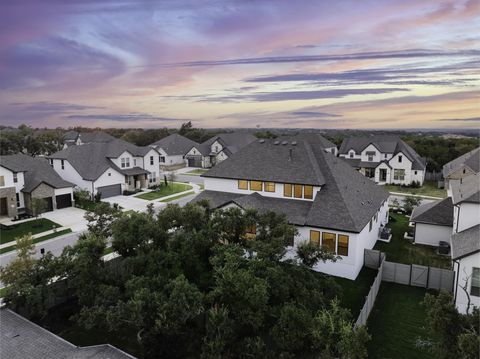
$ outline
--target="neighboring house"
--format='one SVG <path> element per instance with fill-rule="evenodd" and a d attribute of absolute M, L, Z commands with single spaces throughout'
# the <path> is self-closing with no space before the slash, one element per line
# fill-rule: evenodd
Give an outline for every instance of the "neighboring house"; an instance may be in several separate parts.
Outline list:
<path fill-rule="evenodd" d="M 64 135 L 64 149 L 73 145 L 80 145 L 92 143 L 107 143 L 111 141 L 116 140 L 116 138 L 105 132 L 100 131 L 88 132 L 78 132 L 73 130 L 71 131 L 67 131 Z"/>
<path fill-rule="evenodd" d="M 9 309 L 0 309 L 0 358 L 18 358 L 41 359 L 47 358 L 54 359 L 64 358 L 81 359 L 88 359 L 92 358 L 105 359 L 136 359 L 133 356 L 109 344 L 105 344 L 81 347 L 73 344 L 30 321 Z"/>
<path fill-rule="evenodd" d="M 217 135 L 202 143 L 193 145 L 186 154 L 187 165 L 190 167 L 197 167 L 208 168 L 214 166 L 214 165 L 223 161 L 242 148 L 256 140 L 256 137 L 248 133 L 242 132 L 236 132 L 232 133 L 226 133 Z"/>
<path fill-rule="evenodd" d="M 342 143 L 339 150 L 339 156 L 345 159 L 345 161 L 358 170 L 364 175 L 379 184 L 411 185 L 414 181 L 422 185 L 424 181 L 426 169 L 426 159 L 418 155 L 411 147 L 398 137 L 390 136 L 372 136 L 370 137 L 358 137 L 346 138 Z"/>
<path fill-rule="evenodd" d="M 297 244 L 307 241 L 322 246 L 342 257 L 338 262 L 318 263 L 313 269 L 332 275 L 355 279 L 363 266 L 364 260 L 364 249 L 371 249 L 375 245 L 382 227 L 388 222 L 388 192 L 356 172 L 342 160 L 327 152 L 317 140 L 312 142 L 299 138 L 292 137 L 287 139 L 257 140 L 242 149 L 203 174 L 205 189 L 194 201 L 209 200 L 214 208 L 238 207 L 243 210 L 253 208 L 261 212 L 272 210 L 285 215 L 288 221 L 298 229 L 298 233 L 287 248 L 289 258 L 295 256 Z"/>
<path fill-rule="evenodd" d="M 80 146 L 71 146 L 50 156 L 50 163 L 58 174 L 63 178 L 73 183 L 80 188 L 88 191 L 93 195 L 100 191 L 102 199 L 122 194 L 124 190 L 145 188 L 159 183 L 159 153 L 154 149 L 148 146 L 140 147 L 122 140 L 117 139 L 109 142 L 84 144 Z"/>
<path fill-rule="evenodd" d="M 450 239 L 452 235 L 453 227 L 453 205 L 451 197 L 445 198 L 447 199 L 439 200 L 416 207 L 412 213 L 411 220 L 414 224 L 415 228 L 414 233 L 414 243 L 439 247 L 439 241 L 442 241 L 450 244 Z"/>
<path fill-rule="evenodd" d="M 480 147 L 479 147 L 451 161 L 445 165 L 444 164 L 442 172 L 445 182 L 445 188 L 449 189 L 449 180 L 457 180 L 480 172 Z"/>
<path fill-rule="evenodd" d="M 46 210 L 49 211 L 72 206 L 73 198 L 72 192 L 73 184 L 61 178 L 51 167 L 45 158 L 28 156 L 23 154 L 17 154 L 13 155 L 0 156 L 0 216 L 14 217 L 21 213 L 32 213 L 31 203 L 33 198 L 42 198 L 46 200 L 47 204 Z"/>
<path fill-rule="evenodd" d="M 186 165 L 185 155 L 194 147 L 199 145 L 198 143 L 178 134 L 173 134 L 151 144 L 150 146 L 156 149 L 160 154 L 160 166 L 165 168 L 177 166 L 182 166 Z"/>

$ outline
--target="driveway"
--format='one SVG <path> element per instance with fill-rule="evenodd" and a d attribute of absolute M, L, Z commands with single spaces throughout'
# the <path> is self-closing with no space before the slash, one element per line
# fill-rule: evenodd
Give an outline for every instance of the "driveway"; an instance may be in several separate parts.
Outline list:
<path fill-rule="evenodd" d="M 107 202 L 111 204 L 117 203 L 119 206 L 123 207 L 123 211 L 133 210 L 138 211 L 146 211 L 146 206 L 150 202 L 136 197 L 133 195 L 127 196 L 121 195 L 117 196 L 102 199 L 103 202 Z"/>
<path fill-rule="evenodd" d="M 50 220 L 59 224 L 63 227 L 71 228 L 73 232 L 79 232 L 86 230 L 87 226 L 87 222 L 84 218 L 85 211 L 81 209 L 74 207 L 70 207 L 66 208 L 48 212 L 42 214 L 42 217 Z"/>

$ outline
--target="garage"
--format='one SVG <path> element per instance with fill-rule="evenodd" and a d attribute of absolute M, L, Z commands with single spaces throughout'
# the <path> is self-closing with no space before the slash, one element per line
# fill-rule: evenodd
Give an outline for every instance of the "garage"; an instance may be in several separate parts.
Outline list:
<path fill-rule="evenodd" d="M 60 209 L 70 207 L 72 206 L 71 194 L 64 194 L 62 195 L 58 195 L 54 198 L 56 198 L 56 201 L 57 209 Z"/>
<path fill-rule="evenodd" d="M 188 167 L 202 167 L 202 157 L 200 156 L 190 156 L 192 157 L 188 157 Z"/>
<path fill-rule="evenodd" d="M 101 192 L 101 198 L 107 198 L 123 194 L 122 193 L 121 184 L 115 184 L 117 185 L 113 185 L 98 187 L 97 190 L 100 194 Z"/>

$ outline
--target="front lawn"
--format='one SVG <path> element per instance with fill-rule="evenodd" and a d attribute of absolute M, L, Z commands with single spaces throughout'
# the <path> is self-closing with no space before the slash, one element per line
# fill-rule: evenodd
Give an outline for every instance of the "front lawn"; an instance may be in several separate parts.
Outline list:
<path fill-rule="evenodd" d="M 404 193 L 408 195 L 421 195 L 442 198 L 446 198 L 447 194 L 445 189 L 441 189 L 437 188 L 437 185 L 435 181 L 425 181 L 422 187 L 418 188 L 413 188 L 394 185 L 385 185 L 385 189 L 390 192 Z"/>
<path fill-rule="evenodd" d="M 96 202 L 89 200 L 88 201 L 76 202 L 75 206 L 78 208 L 80 208 L 86 211 L 92 212 L 94 211 L 96 207 L 100 202 Z"/>
<path fill-rule="evenodd" d="M 442 268 L 451 269 L 451 261 L 449 257 L 444 257 L 436 254 L 436 248 L 429 246 L 417 244 L 413 244 L 408 240 L 404 238 L 404 233 L 408 230 L 409 217 L 402 214 L 392 213 L 390 215 L 394 220 L 390 221 L 388 225 L 392 230 L 392 238 L 389 244 L 378 240 L 374 248 L 375 249 L 386 253 L 386 260 L 396 262 L 407 264 L 416 264 Z"/>
<path fill-rule="evenodd" d="M 186 175 L 190 175 L 199 176 L 207 172 L 209 170 L 201 169 L 196 169 L 183 173 Z"/>
<path fill-rule="evenodd" d="M 343 278 L 337 277 L 334 278 L 335 282 L 341 287 L 342 291 L 340 301 L 341 306 L 350 310 L 355 322 L 365 302 L 366 297 L 368 294 L 378 271 L 370 268 L 363 267 L 355 281 Z"/>
<path fill-rule="evenodd" d="M 47 235 L 43 236 L 33 239 L 33 244 L 39 243 L 44 241 L 64 235 L 72 232 L 73 231 L 69 228 L 63 230 L 51 233 Z M 13 245 L 6 247 L 1 248 L 0 250 L 0 254 L 6 253 L 12 251 L 16 249 L 16 245 L 14 243 Z"/>
<path fill-rule="evenodd" d="M 15 228 L 7 229 L 0 229 L 0 244 L 7 243 L 13 241 L 18 237 L 31 233 L 32 235 L 40 233 L 51 230 L 55 227 L 62 227 L 58 224 L 45 218 L 40 218 L 37 220 L 33 220 L 21 223 L 14 225 Z"/>
<path fill-rule="evenodd" d="M 161 200 L 160 202 L 164 202 L 165 203 L 180 199 L 181 198 L 194 194 L 194 191 L 188 191 L 190 192 L 180 194 L 176 196 L 168 198 L 168 199 Z"/>
<path fill-rule="evenodd" d="M 150 201 L 178 193 L 193 189 L 191 185 L 180 183 L 174 182 L 176 183 L 171 183 L 166 186 L 162 185 L 159 189 L 150 192 L 146 192 L 134 197 Z"/>
<path fill-rule="evenodd" d="M 430 339 L 431 335 L 425 327 L 425 309 L 421 304 L 426 292 L 424 288 L 414 287 L 391 283 L 382 282 L 374 307 L 371 313 L 367 324 L 369 332 L 372 338 L 368 345 L 368 350 L 369 358 L 416 358 L 423 359 L 432 358 L 432 353 L 430 353 L 424 348 L 418 347 L 416 343 Z"/>

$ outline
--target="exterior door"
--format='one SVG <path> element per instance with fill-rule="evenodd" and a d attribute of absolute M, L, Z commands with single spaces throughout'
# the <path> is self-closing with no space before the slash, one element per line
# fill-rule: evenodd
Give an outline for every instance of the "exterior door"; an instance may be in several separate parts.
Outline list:
<path fill-rule="evenodd" d="M 380 169 L 380 181 L 382 182 L 386 182 L 387 178 L 387 170 L 385 169 Z"/>
<path fill-rule="evenodd" d="M 7 216 L 8 214 L 7 199 L 5 196 L 4 198 L 0 198 L 0 215 L 3 216 Z"/>

